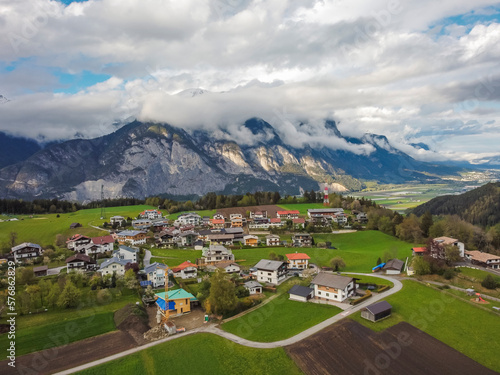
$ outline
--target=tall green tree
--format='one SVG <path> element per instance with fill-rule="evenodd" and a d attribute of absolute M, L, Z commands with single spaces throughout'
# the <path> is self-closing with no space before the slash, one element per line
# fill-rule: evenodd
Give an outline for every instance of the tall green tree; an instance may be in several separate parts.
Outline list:
<path fill-rule="evenodd" d="M 58 299 L 57 304 L 60 307 L 69 308 L 77 306 L 80 301 L 81 295 L 80 291 L 71 281 L 67 281 L 67 282 L 63 290 Z"/>
<path fill-rule="evenodd" d="M 210 290 L 209 302 L 212 310 L 215 314 L 223 315 L 235 309 L 237 304 L 236 289 L 234 283 L 228 280 L 225 275 L 221 270 L 217 270 L 210 280 L 211 285 Z"/>
<path fill-rule="evenodd" d="M 432 215 L 430 212 L 431 211 L 426 211 L 423 216 L 422 214 L 421 220 L 421 224 L 420 226 L 425 237 L 429 237 L 429 230 L 433 224 L 433 220 Z"/>
<path fill-rule="evenodd" d="M 333 271 L 338 271 L 346 267 L 346 265 L 344 261 L 341 257 L 338 256 L 333 258 L 330 261 L 330 266 L 335 270 Z"/>

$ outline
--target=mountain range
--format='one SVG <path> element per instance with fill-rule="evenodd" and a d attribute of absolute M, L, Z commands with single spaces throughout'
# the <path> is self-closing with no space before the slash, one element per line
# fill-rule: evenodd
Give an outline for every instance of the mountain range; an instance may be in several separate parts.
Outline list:
<path fill-rule="evenodd" d="M 335 191 L 360 190 L 368 180 L 384 183 L 402 183 L 412 181 L 439 181 L 442 176 L 457 175 L 459 168 L 420 162 L 393 147 L 384 135 L 366 134 L 360 138 L 343 137 L 333 121 L 326 121 L 325 126 L 332 137 L 338 137 L 355 146 L 369 145 L 374 151 L 369 154 L 359 153 L 326 147 L 294 147 L 285 143 L 270 124 L 258 118 L 251 118 L 243 124 L 254 140 L 244 145 L 228 140 L 227 134 L 215 136 L 213 132 L 200 130 L 189 131 L 166 124 L 145 123 L 133 121 L 110 134 L 92 139 L 75 139 L 51 145 L 0 169 L 0 196 L 6 198 L 56 198 L 82 201 L 100 199 L 102 186 L 106 198 L 125 196 L 141 197 L 164 194 L 173 195 L 203 194 L 212 191 L 228 194 L 259 190 L 278 191 L 287 194 L 299 194 L 302 189 L 318 189 L 326 186 Z"/>

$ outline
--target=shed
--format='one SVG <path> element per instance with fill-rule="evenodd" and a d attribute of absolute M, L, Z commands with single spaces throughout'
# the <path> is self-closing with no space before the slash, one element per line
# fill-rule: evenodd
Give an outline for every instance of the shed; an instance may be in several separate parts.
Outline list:
<path fill-rule="evenodd" d="M 400 274 L 402 269 L 404 265 L 404 261 L 397 259 L 392 259 L 387 262 L 382 269 L 383 270 L 388 274 Z"/>
<path fill-rule="evenodd" d="M 34 275 L 38 277 L 41 276 L 47 276 L 48 266 L 46 265 L 42 266 L 36 267 L 33 268 Z"/>
<path fill-rule="evenodd" d="M 366 307 L 361 310 L 361 317 L 362 317 L 373 322 L 375 322 L 391 315 L 392 310 L 392 306 L 386 301 L 381 301 Z"/>
<path fill-rule="evenodd" d="M 74 223 L 70 224 L 70 229 L 74 229 L 80 227 L 81 227 L 83 226 L 79 223 Z"/>
<path fill-rule="evenodd" d="M 288 292 L 290 296 L 289 299 L 297 301 L 305 302 L 312 297 L 314 293 L 314 289 L 307 287 L 298 285 L 294 285 Z"/>

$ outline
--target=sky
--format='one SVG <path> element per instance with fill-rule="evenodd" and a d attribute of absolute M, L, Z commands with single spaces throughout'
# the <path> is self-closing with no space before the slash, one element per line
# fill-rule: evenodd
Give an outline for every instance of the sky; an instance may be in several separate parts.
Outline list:
<path fill-rule="evenodd" d="M 105 135 L 132 119 L 166 123 L 189 130 L 203 128 L 244 143 L 250 140 L 241 124 L 248 118 L 259 117 L 269 122 L 287 143 L 300 147 L 307 144 L 347 149 L 359 153 L 371 153 L 370 148 L 356 146 L 336 138 L 324 125 L 325 119 L 335 120 L 342 135 L 360 137 L 365 133 L 384 134 L 391 144 L 419 160 L 430 161 L 461 160 L 483 162 L 500 153 L 500 2 L 485 0 L 406 0 L 323 0 L 181 0 L 92 0 L 86 1 L 0 0 L 0 122 L 0 131 L 46 141 Z M 422 142 L 429 147 L 414 147 Z"/>

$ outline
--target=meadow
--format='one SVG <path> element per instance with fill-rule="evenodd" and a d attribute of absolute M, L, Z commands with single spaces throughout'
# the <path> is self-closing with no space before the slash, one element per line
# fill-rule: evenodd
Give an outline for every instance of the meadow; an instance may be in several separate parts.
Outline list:
<path fill-rule="evenodd" d="M 263 375 L 271 374 L 282 375 L 297 375 L 303 373 L 288 356 L 283 348 L 269 349 L 258 349 L 245 347 L 215 335 L 203 333 L 194 335 L 178 338 L 172 341 L 161 344 L 104 364 L 79 372 L 80 375 L 125 375 L 158 374 L 167 372 L 171 374 L 215 374 L 226 375 L 240 374 Z"/>
<path fill-rule="evenodd" d="M 500 342 L 496 339 L 500 333 L 499 322 L 500 314 L 488 311 L 470 302 L 456 298 L 450 293 L 432 288 L 411 280 L 403 280 L 404 287 L 402 291 L 390 296 L 386 299 L 393 307 L 392 316 L 377 323 L 373 323 L 362 318 L 359 312 L 353 314 L 350 318 L 376 331 L 381 331 L 401 321 L 405 321 L 452 347 L 478 362 L 496 371 L 500 371 L 500 357 L 498 353 L 500 349 Z"/>

